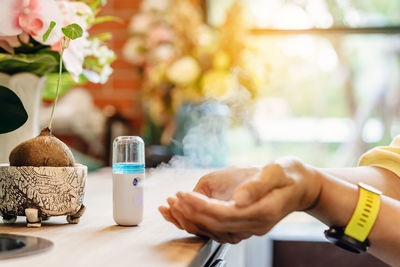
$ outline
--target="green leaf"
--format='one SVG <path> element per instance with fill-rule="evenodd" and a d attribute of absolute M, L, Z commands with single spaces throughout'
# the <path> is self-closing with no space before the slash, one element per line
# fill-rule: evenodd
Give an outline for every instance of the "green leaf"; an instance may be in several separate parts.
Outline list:
<path fill-rule="evenodd" d="M 100 33 L 96 35 L 91 37 L 90 39 L 97 39 L 102 42 L 107 41 L 112 39 L 112 34 L 108 32 L 103 32 L 105 33 Z"/>
<path fill-rule="evenodd" d="M 78 24 L 74 23 L 62 28 L 62 32 L 63 32 L 65 36 L 72 40 L 76 39 L 82 36 L 83 34 L 83 30 Z"/>
<path fill-rule="evenodd" d="M 51 100 L 55 99 L 57 86 L 58 73 L 51 73 L 46 76 L 46 81 L 42 96 L 44 99 Z M 72 76 L 68 72 L 64 72 L 63 74 L 62 72 L 62 82 L 60 86 L 59 96 L 65 94 L 68 90 L 77 85 L 79 85 L 83 84 L 87 82 L 87 80 L 82 74 L 79 78 L 78 82 L 75 81 Z"/>
<path fill-rule="evenodd" d="M 113 16 L 100 16 L 102 17 L 97 17 L 93 19 L 90 23 L 92 25 L 101 23 L 106 22 L 114 22 L 123 23 L 123 20 L 121 18 Z"/>
<path fill-rule="evenodd" d="M 10 75 L 17 73 L 24 72 L 29 72 L 37 75 L 42 76 L 50 72 L 56 71 L 59 63 L 59 53 L 52 51 L 45 51 L 43 50 L 34 54 L 17 54 L 13 55 L 7 54 L 0 54 L 0 72 L 6 73 Z"/>
<path fill-rule="evenodd" d="M 45 33 L 42 38 L 43 42 L 46 42 L 51 32 L 55 26 L 57 24 L 53 21 L 51 21 L 49 27 Z"/>
<path fill-rule="evenodd" d="M 22 126 L 28 119 L 28 115 L 21 101 L 17 95 L 13 91 L 6 87 L 0 86 L 0 134 L 7 133 L 15 130 Z"/>
<path fill-rule="evenodd" d="M 89 5 L 92 10 L 94 11 L 99 5 L 103 5 L 103 0 L 95 0 L 91 3 L 89 4 L 91 5 Z"/>

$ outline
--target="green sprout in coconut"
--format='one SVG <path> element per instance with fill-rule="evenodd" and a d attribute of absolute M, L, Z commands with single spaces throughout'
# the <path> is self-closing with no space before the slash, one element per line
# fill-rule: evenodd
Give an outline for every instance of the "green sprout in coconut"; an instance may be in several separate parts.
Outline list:
<path fill-rule="evenodd" d="M 64 35 L 61 40 L 61 50 L 59 66 L 59 74 L 57 82 L 56 96 L 53 105 L 48 127 L 44 128 L 38 136 L 23 142 L 13 149 L 9 156 L 10 166 L 41 166 L 64 167 L 74 167 L 75 161 L 72 153 L 68 146 L 61 141 L 52 134 L 52 123 L 56 106 L 58 99 L 59 91 L 61 84 L 63 55 L 65 50 L 69 47 L 69 42 L 82 36 L 83 30 L 79 25 L 74 23 L 62 28 L 62 32 Z M 46 41 L 56 24 L 53 20 L 43 37 L 43 41 Z"/>

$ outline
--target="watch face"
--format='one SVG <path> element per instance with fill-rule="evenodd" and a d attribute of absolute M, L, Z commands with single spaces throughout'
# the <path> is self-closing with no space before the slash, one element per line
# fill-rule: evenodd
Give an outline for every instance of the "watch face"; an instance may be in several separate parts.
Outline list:
<path fill-rule="evenodd" d="M 344 234 L 344 232 L 343 228 L 339 227 L 330 227 L 329 229 L 324 232 L 326 237 L 329 241 L 342 248 L 352 252 L 355 253 L 359 254 L 367 251 L 368 246 L 369 248 L 369 242 L 367 238 L 364 242 L 361 242 L 351 237 Z"/>

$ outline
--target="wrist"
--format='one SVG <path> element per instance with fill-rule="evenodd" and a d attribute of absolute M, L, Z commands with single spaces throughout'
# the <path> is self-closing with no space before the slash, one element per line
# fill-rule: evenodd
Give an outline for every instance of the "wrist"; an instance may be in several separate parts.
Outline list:
<path fill-rule="evenodd" d="M 278 160 L 277 163 L 279 163 L 284 171 L 285 177 L 293 181 L 293 199 L 292 203 L 295 205 L 292 208 L 293 211 L 305 211 L 310 209 L 315 206 L 318 201 L 319 197 L 321 193 L 322 186 L 321 181 L 321 176 L 318 170 L 312 166 L 304 163 L 299 160 L 295 158 L 284 158 Z"/>
<path fill-rule="evenodd" d="M 323 188 L 323 177 L 319 171 L 315 168 L 309 165 L 305 165 L 304 169 L 304 173 L 303 176 L 305 181 L 305 191 L 300 211 L 308 211 L 313 209 L 318 206 Z"/>
<path fill-rule="evenodd" d="M 317 171 L 318 178 L 321 184 L 320 193 L 313 206 L 309 210 L 305 211 L 328 225 L 346 226 L 350 219 L 358 202 L 358 188 L 354 185 L 335 178 L 322 171 Z"/>

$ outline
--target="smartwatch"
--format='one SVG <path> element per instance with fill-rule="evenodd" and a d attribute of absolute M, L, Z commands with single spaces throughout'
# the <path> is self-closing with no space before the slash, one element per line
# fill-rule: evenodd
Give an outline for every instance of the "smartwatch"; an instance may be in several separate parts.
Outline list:
<path fill-rule="evenodd" d="M 367 238 L 374 224 L 379 212 L 381 199 L 381 192 L 370 186 L 362 183 L 358 183 L 359 191 L 359 197 L 357 205 L 352 217 L 346 227 L 343 230 L 343 227 L 333 226 L 324 232 L 327 239 L 336 245 L 340 247 L 355 253 L 361 253 L 366 252 L 370 244 Z"/>

